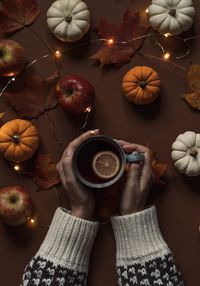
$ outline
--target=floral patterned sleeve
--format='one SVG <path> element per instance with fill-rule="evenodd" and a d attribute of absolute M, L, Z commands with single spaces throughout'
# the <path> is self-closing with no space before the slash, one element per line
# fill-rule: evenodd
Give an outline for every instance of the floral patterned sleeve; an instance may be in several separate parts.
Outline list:
<path fill-rule="evenodd" d="M 163 238 L 160 231 L 157 218 L 156 209 L 154 206 L 137 213 L 124 216 L 112 217 L 112 223 L 115 236 L 117 252 L 117 256 L 116 260 L 117 266 L 118 282 L 119 286 L 131 286 L 135 285 L 140 286 L 155 286 L 159 285 L 168 286 L 184 286 L 180 271 L 176 268 L 174 257 Z"/>
<path fill-rule="evenodd" d="M 65 212 L 65 210 L 58 208 L 56 211 L 48 232 L 39 250 L 26 267 L 23 276 L 21 286 L 65 286 L 85 286 L 87 283 L 87 275 L 90 252 L 98 229 L 98 223 L 88 221 L 74 217 Z"/>

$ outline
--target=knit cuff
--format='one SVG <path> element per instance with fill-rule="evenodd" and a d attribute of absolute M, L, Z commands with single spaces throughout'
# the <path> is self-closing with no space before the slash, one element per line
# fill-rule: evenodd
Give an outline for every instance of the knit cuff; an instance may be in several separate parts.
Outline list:
<path fill-rule="evenodd" d="M 65 267 L 69 269 L 77 270 L 83 272 L 87 272 L 88 269 L 89 257 L 92 246 L 98 229 L 98 223 L 89 221 L 72 216 L 64 211 L 65 210 L 61 208 L 57 208 L 47 234 L 36 256 L 39 256 L 51 261 L 57 266 L 58 265 Z"/>
<path fill-rule="evenodd" d="M 169 249 L 161 234 L 159 226 L 157 216 L 156 209 L 154 206 L 134 214 L 122 216 L 117 216 L 112 218 L 112 224 L 114 232 L 116 242 L 117 254 L 117 265 L 121 265 L 128 264 L 134 260 L 135 263 L 140 262 L 145 262 L 155 258 L 159 256 L 163 256 L 170 253 Z"/>

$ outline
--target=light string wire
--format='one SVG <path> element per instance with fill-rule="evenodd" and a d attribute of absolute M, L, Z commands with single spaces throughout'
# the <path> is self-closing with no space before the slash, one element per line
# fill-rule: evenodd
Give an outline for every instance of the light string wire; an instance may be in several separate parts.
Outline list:
<path fill-rule="evenodd" d="M 186 51 L 184 55 L 173 57 L 176 59 L 181 59 L 187 56 L 191 51 L 191 46 L 188 42 L 193 39 L 199 38 L 200 35 L 189 37 L 184 39 L 167 33 L 163 35 L 164 34 L 158 34 L 150 33 L 145 35 L 132 38 L 126 41 L 117 41 L 112 38 L 105 39 L 105 38 L 91 40 L 75 46 L 71 47 L 67 49 L 62 52 L 58 50 L 54 51 L 51 47 L 38 33 L 31 29 L 44 43 L 47 46 L 50 53 L 39 57 L 35 59 L 31 62 L 27 64 L 21 73 L 25 72 L 35 64 L 40 61 L 52 56 L 55 66 L 59 76 L 59 68 L 58 61 L 62 56 L 64 54 L 78 48 L 85 46 L 89 44 L 103 42 L 112 49 L 115 45 L 125 45 L 135 41 L 147 38 L 152 38 L 155 45 L 156 45 L 162 50 L 163 58 L 148 54 L 144 54 L 144 56 L 170 64 L 182 70 L 186 71 L 186 68 L 174 62 L 169 60 L 171 53 L 167 52 L 164 47 L 156 38 L 165 36 L 167 38 L 172 37 L 187 44 Z M 76 130 L 80 133 L 84 132 L 86 127 L 87 127 L 90 115 L 93 108 L 92 107 L 88 107 L 85 112 L 85 119 L 83 125 Z M 6 84 L 3 88 L 0 93 L 0 98 L 10 85 L 16 80 L 16 76 L 13 76 Z M 138 52 L 138 54 L 142 54 Z"/>
<path fill-rule="evenodd" d="M 55 57 L 57 61 L 58 60 L 62 57 L 62 55 L 70 51 L 78 48 L 92 43 L 103 42 L 109 46 L 111 48 L 115 45 L 124 45 L 129 43 L 135 41 L 145 38 L 152 38 L 157 46 L 159 46 L 163 54 L 163 59 L 168 60 L 171 56 L 171 54 L 165 50 L 164 46 L 158 41 L 155 41 L 155 37 L 172 37 L 181 41 L 184 43 L 187 43 L 187 49 L 186 53 L 182 56 L 174 57 L 176 59 L 180 59 L 186 57 L 191 51 L 191 45 L 187 42 L 190 40 L 200 38 L 200 35 L 196 36 L 194 36 L 183 39 L 179 37 L 168 34 L 160 34 L 162 35 L 150 33 L 149 34 L 138 37 L 132 38 L 126 41 L 117 41 L 111 38 L 107 39 L 104 38 L 92 40 L 72 47 L 67 49 L 62 52 L 58 50 L 55 51 L 54 54 L 50 53 L 51 54 L 46 54 L 35 59 L 30 63 L 23 69 L 22 73 L 35 64 L 40 61 L 51 56 Z M 2 89 L 0 93 L 0 97 L 1 97 L 11 83 L 15 80 L 17 76 L 13 76 Z M 161 58 L 151 55 L 148 54 L 148 56 L 158 60 L 162 60 Z M 174 62 L 170 61 L 169 63 L 173 64 L 178 67 L 180 68 L 180 65 L 174 63 Z"/>
<path fill-rule="evenodd" d="M 87 127 L 90 115 L 93 109 L 93 107 L 91 106 L 87 108 L 85 112 L 86 116 L 85 114 L 85 119 L 83 125 L 76 130 L 80 133 L 80 134 L 84 132 L 85 132 L 85 128 Z"/>
<path fill-rule="evenodd" d="M 39 223 L 39 222 L 36 218 L 32 217 L 28 217 L 27 222 L 27 224 L 33 227 L 34 226 L 40 227 L 43 228 L 49 228 L 50 225 L 43 224 Z"/>
<path fill-rule="evenodd" d="M 172 34 L 167 33 L 163 35 L 161 34 L 156 34 L 150 33 L 146 35 L 136 37 L 129 39 L 126 41 L 117 41 L 112 38 L 106 39 L 104 38 L 91 40 L 77 45 L 69 48 L 61 52 L 58 50 L 54 52 L 54 50 L 48 42 L 36 31 L 30 27 L 26 27 L 42 41 L 47 48 L 50 53 L 42 56 L 33 60 L 32 62 L 27 65 L 21 73 L 25 72 L 29 68 L 41 60 L 47 58 L 51 56 L 55 65 L 59 77 L 60 75 L 60 66 L 58 60 L 63 56 L 61 55 L 78 48 L 94 43 L 99 42 L 103 42 L 111 48 L 116 45 L 125 45 L 135 41 L 147 38 L 153 38 L 154 44 L 158 46 L 161 50 L 163 54 L 163 58 L 158 57 L 153 55 L 147 54 L 143 55 L 163 62 L 169 61 L 168 63 L 173 65 L 178 68 L 185 71 L 187 69 L 182 66 L 168 59 L 172 56 L 170 52 L 166 51 L 164 47 L 156 38 L 163 36 L 168 37 L 172 37 L 187 44 L 186 51 L 183 55 L 179 56 L 173 56 L 174 59 L 181 59 L 187 56 L 191 51 L 191 46 L 189 40 L 195 39 L 200 37 L 200 35 L 190 37 L 183 39 L 179 37 L 171 35 Z M 92 107 L 88 107 L 85 112 L 86 114 L 84 124 L 78 130 L 79 133 L 84 132 L 84 130 L 87 126 L 90 114 L 92 110 Z M 3 88 L 0 93 L 0 98 L 7 89 L 16 78 L 14 75 L 7 83 Z M 148 8 L 144 11 L 148 14 L 149 12 Z"/>
<path fill-rule="evenodd" d="M 59 71 L 58 61 L 62 56 L 64 54 L 78 48 L 94 43 L 102 42 L 112 48 L 115 45 L 125 45 L 135 41 L 147 38 L 153 38 L 154 44 L 158 46 L 161 50 L 164 58 L 160 58 L 153 55 L 147 54 L 143 54 L 146 56 L 166 63 L 167 62 L 183 70 L 187 69 L 180 65 L 169 60 L 171 53 L 167 52 L 162 44 L 157 40 L 154 39 L 162 36 L 168 37 L 172 37 L 187 44 L 187 48 L 186 53 L 180 56 L 174 56 L 173 58 L 177 59 L 181 59 L 187 56 L 191 51 L 191 46 L 189 41 L 195 39 L 200 38 L 200 35 L 188 37 L 184 39 L 167 33 L 163 35 L 164 34 L 156 34 L 150 33 L 146 35 L 141 36 L 132 38 L 126 41 L 117 41 L 111 38 L 106 39 L 104 38 L 91 40 L 77 45 L 69 48 L 61 52 L 58 50 L 55 51 L 41 35 L 31 28 L 29 26 L 29 30 L 41 39 L 48 49 L 50 53 L 39 57 L 35 59 L 31 62 L 27 64 L 21 73 L 25 72 L 28 69 L 38 62 L 51 56 L 55 62 L 56 70 Z M 86 110 L 86 115 L 84 124 L 78 130 L 79 132 L 83 132 L 88 122 L 89 116 L 92 110 L 92 107 L 88 107 Z M 10 85 L 15 81 L 17 76 L 13 76 L 6 84 L 2 89 L 0 93 L 0 98 Z M 20 244 L 22 244 L 16 238 L 4 231 L 0 230 L 1 233 L 7 236 L 11 239 Z M 36 225 L 36 219 L 30 217 L 27 222 L 31 225 Z M 37 222 L 37 226 L 44 228 L 49 228 L 49 225 L 43 224 Z M 56 188 L 54 188 L 55 193 L 60 203 L 60 198 L 58 192 Z M 107 220 L 100 224 L 107 224 L 111 220 Z M 145 12 L 148 13 L 148 8 Z M 15 170 L 18 172 L 18 168 Z M 138 54 L 142 54 L 138 52 Z"/>
<path fill-rule="evenodd" d="M 34 215 L 33 217 L 29 217 L 27 221 L 28 224 L 33 227 L 36 226 L 36 227 L 49 228 L 50 226 L 50 225 L 39 223 L 35 217 L 34 219 Z M 58 191 L 56 187 L 57 186 L 53 186 L 52 188 L 54 192 L 59 206 L 63 205 L 62 204 L 62 201 Z M 66 209 L 66 206 L 65 207 Z"/>
<path fill-rule="evenodd" d="M 7 237 L 19 245 L 22 245 L 23 243 L 15 238 L 15 237 L 6 231 L 2 230 L 3 229 L 0 229 L 0 233 Z"/>

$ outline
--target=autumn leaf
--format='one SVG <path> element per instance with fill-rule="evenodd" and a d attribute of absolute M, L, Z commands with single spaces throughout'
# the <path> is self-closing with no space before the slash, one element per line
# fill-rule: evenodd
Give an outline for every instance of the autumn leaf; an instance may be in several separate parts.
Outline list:
<path fill-rule="evenodd" d="M 17 79 L 12 85 L 10 91 L 4 94 L 7 99 L 8 103 L 14 108 L 20 118 L 25 118 L 29 119 L 38 117 L 46 111 L 52 109 L 56 107 L 58 103 L 55 94 L 55 88 L 58 77 L 54 75 L 44 80 L 39 75 L 32 72 L 26 72 L 17 77 Z"/>
<path fill-rule="evenodd" d="M 122 23 L 119 26 L 110 22 L 106 20 L 101 20 L 95 30 L 97 34 L 100 39 L 113 39 L 114 43 L 109 45 L 104 41 L 102 41 L 102 45 L 98 51 L 90 58 L 92 59 L 100 61 L 102 67 L 103 66 L 109 64 L 113 64 L 118 67 L 130 61 L 131 58 L 134 54 L 136 50 L 140 49 L 145 39 L 145 37 L 141 39 L 134 41 L 129 41 L 131 39 L 143 36 L 148 32 L 149 26 L 145 24 L 140 13 L 134 13 L 128 9 L 124 15 Z"/>
<path fill-rule="evenodd" d="M 49 154 L 40 154 L 36 159 L 33 165 L 33 168 L 30 170 L 26 172 L 26 175 L 30 176 L 34 179 L 33 180 L 38 187 L 38 190 L 47 189 L 48 189 L 58 184 L 60 181 L 59 177 L 58 172 L 54 163 L 53 163 L 51 158 Z"/>
<path fill-rule="evenodd" d="M 155 176 L 154 181 L 155 184 L 161 184 L 159 183 L 163 184 L 165 182 L 162 179 L 162 178 L 164 175 L 168 166 L 168 164 L 164 163 L 160 163 L 156 157 L 156 153 L 154 152 L 152 152 L 152 169 Z"/>
<path fill-rule="evenodd" d="M 2 113 L 0 113 L 0 127 L 5 123 L 3 121 L 5 120 L 3 120 L 6 113 L 4 112 Z"/>
<path fill-rule="evenodd" d="M 4 113 L 0 113 L 0 121 L 5 115 L 5 111 Z"/>
<path fill-rule="evenodd" d="M 189 85 L 192 91 L 192 93 L 190 94 L 186 94 L 182 96 L 190 106 L 198 110 L 200 110 L 200 65 L 194 64 L 193 64 L 190 69 L 188 73 L 187 78 Z"/>
<path fill-rule="evenodd" d="M 195 109 L 200 110 L 200 94 L 192 93 L 190 94 L 186 94 L 182 96 L 183 98 L 184 99 L 185 99 L 188 104 Z"/>
<path fill-rule="evenodd" d="M 40 13 L 37 4 L 35 0 L 1 0 L 2 6 L 0 12 L 0 33 L 12 33 L 32 24 L 39 15 Z"/>

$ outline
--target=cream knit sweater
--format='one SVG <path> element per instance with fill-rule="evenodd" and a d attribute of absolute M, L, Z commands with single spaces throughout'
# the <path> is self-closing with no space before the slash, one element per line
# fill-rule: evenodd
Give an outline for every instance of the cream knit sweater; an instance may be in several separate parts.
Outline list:
<path fill-rule="evenodd" d="M 138 213 L 124 216 L 117 216 L 112 218 L 112 223 L 116 244 L 116 263 L 118 278 L 118 286 L 145 285 L 149 285 L 182 286 L 183 284 L 180 273 L 176 268 L 173 256 L 162 236 L 159 228 L 156 211 L 156 207 L 151 207 Z M 55 213 L 51 225 L 45 238 L 39 250 L 26 267 L 22 280 L 21 286 L 44 286 L 48 285 L 55 286 L 80 286 L 87 285 L 87 274 L 91 249 L 98 230 L 98 223 L 88 221 L 74 217 L 64 211 L 64 209 L 58 208 Z"/>

